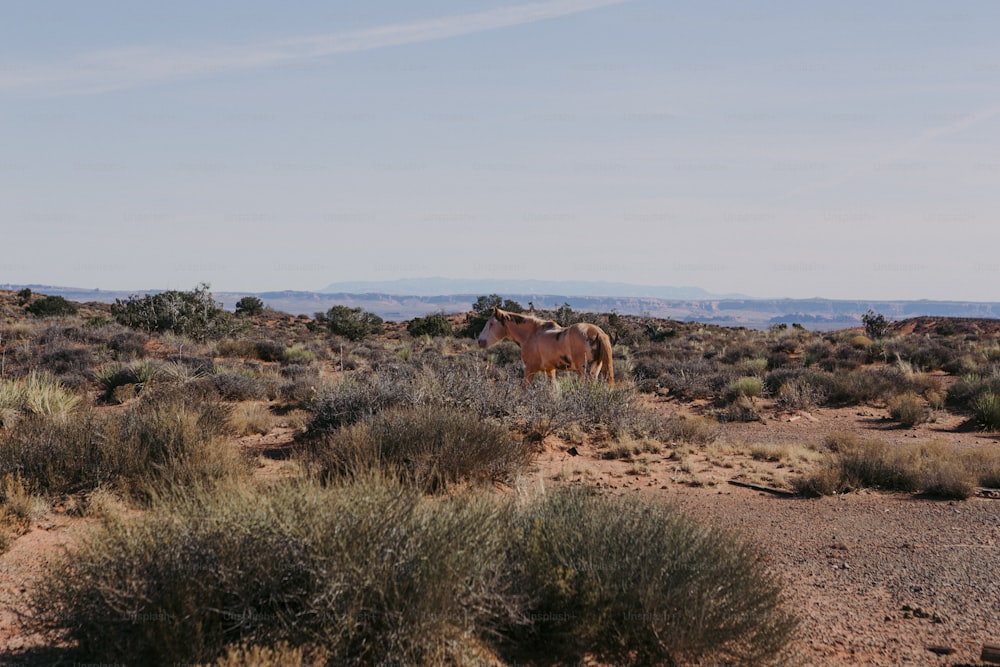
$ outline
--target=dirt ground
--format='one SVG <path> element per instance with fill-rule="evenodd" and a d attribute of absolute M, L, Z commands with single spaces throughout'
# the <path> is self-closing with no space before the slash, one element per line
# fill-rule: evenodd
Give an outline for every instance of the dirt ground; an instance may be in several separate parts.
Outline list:
<path fill-rule="evenodd" d="M 625 457 L 608 458 L 608 445 L 586 440 L 572 443 L 549 437 L 532 470 L 518 483 L 541 489 L 563 484 L 586 484 L 607 495 L 638 494 L 669 501 L 698 518 L 738 530 L 758 545 L 762 555 L 784 581 L 788 603 L 802 620 L 789 665 L 977 665 L 983 644 L 1000 642 L 1000 499 L 977 497 L 964 501 L 937 501 L 868 491 L 816 499 L 792 497 L 729 484 L 730 479 L 779 488 L 819 460 L 814 450 L 833 431 L 849 431 L 891 443 L 940 438 L 957 448 L 985 445 L 1000 447 L 998 436 L 960 430 L 960 418 L 942 413 L 936 422 L 909 429 L 894 428 L 879 408 L 818 409 L 809 413 L 779 414 L 764 404 L 764 422 L 724 424 L 715 444 L 676 450 L 652 447 Z M 34 582 L 45 575 L 48 563 L 85 533 L 93 522 L 56 511 L 41 518 L 0 559 L 0 664 L 45 664 L 45 653 L 31 649 L 45 644 L 42 637 L 26 635 L 17 621 Z M 282 459 L 294 430 L 280 429 L 267 435 L 244 438 L 240 444 L 260 454 L 262 476 L 282 475 L 288 464 Z M 656 408 L 668 413 L 690 411 L 692 407 L 657 398 Z M 769 456 L 767 447 L 778 448 L 779 456 Z"/>

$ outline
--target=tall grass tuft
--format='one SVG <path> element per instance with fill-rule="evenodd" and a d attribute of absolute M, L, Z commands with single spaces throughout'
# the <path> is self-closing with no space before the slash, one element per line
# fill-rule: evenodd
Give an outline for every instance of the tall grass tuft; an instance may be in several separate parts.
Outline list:
<path fill-rule="evenodd" d="M 991 391 L 986 391 L 972 401 L 972 420 L 976 427 L 985 431 L 1000 431 L 1000 395 Z"/>
<path fill-rule="evenodd" d="M 23 414 L 44 416 L 54 418 L 65 418 L 76 410 L 81 402 L 80 396 L 66 387 L 58 380 L 45 372 L 32 371 L 25 376 L 17 379 L 0 380 L 0 425 L 5 425 L 16 420 L 17 416 Z"/>

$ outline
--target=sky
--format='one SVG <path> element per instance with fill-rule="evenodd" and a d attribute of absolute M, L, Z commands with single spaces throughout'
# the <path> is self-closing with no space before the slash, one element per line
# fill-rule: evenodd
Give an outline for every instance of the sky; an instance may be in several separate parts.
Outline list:
<path fill-rule="evenodd" d="M 319 290 L 331 282 L 427 277 L 601 281 L 684 286 L 762 297 L 1000 301 L 1000 39 L 1000 3 L 906 1 L 814 3 L 789 1 L 539 0 L 527 3 L 456 0 L 276 3 L 256 0 L 149 3 L 104 0 L 7 3 L 0 37 L 0 284 L 42 284 L 113 290 L 189 289 L 204 281 L 217 291 Z"/>

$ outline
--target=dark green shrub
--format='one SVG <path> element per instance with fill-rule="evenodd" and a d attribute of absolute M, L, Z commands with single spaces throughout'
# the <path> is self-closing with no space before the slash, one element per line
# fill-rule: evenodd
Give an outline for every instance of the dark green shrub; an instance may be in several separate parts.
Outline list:
<path fill-rule="evenodd" d="M 44 296 L 41 298 L 33 301 L 28 304 L 26 308 L 27 312 L 37 317 L 59 317 L 75 315 L 78 311 L 77 306 L 63 297 L 59 296 Z"/>
<path fill-rule="evenodd" d="M 518 641 L 542 647 L 549 662 L 576 664 L 585 654 L 613 664 L 763 664 L 776 658 L 790 638 L 797 622 L 782 608 L 779 582 L 752 547 L 731 533 L 700 526 L 666 505 L 642 503 L 634 499 L 605 500 L 579 489 L 563 488 L 519 509 L 510 542 L 511 560 L 519 567 L 519 588 L 529 594 L 528 627 L 513 630 Z"/>
<path fill-rule="evenodd" d="M 286 347 L 284 344 L 273 340 L 262 340 L 253 343 L 255 357 L 261 361 L 270 362 L 280 362 L 284 360 Z"/>
<path fill-rule="evenodd" d="M 867 335 L 872 339 L 876 340 L 884 337 L 888 332 L 891 323 L 884 315 L 876 313 L 873 309 L 869 309 L 861 318 L 863 324 Z"/>
<path fill-rule="evenodd" d="M 384 331 L 384 321 L 378 316 L 359 308 L 352 308 L 347 306 L 339 305 L 331 308 L 324 314 L 317 313 L 317 322 L 325 326 L 332 334 L 344 337 L 352 341 L 357 341 L 369 336 L 380 334 Z"/>
<path fill-rule="evenodd" d="M 265 306 L 264 302 L 259 298 L 255 296 L 244 296 L 235 304 L 235 314 L 239 316 L 255 317 L 260 315 L 264 312 Z"/>
<path fill-rule="evenodd" d="M 480 334 L 486 323 L 492 315 L 493 308 L 498 307 L 509 312 L 520 313 L 524 312 L 523 307 L 515 301 L 503 298 L 496 294 L 486 296 L 479 296 L 472 307 L 472 312 L 466 316 L 465 325 L 455 334 L 461 337 L 476 338 Z"/>
<path fill-rule="evenodd" d="M 407 331 L 411 336 L 418 337 L 422 336 L 439 337 L 451 336 L 453 334 L 451 323 L 445 315 L 441 314 L 434 314 L 424 317 L 416 318 L 410 321 L 407 327 Z"/>
<path fill-rule="evenodd" d="M 142 297 L 133 296 L 125 300 L 117 299 L 110 309 L 117 323 L 147 332 L 170 332 L 197 340 L 222 337 L 232 334 L 237 329 L 237 323 L 231 314 L 222 309 L 214 299 L 207 284 L 201 284 L 191 292 L 167 291 L 156 294 L 148 294 Z"/>

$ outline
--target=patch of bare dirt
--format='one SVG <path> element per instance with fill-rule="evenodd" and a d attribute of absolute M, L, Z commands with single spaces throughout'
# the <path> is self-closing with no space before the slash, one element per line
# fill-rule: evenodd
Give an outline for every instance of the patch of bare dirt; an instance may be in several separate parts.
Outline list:
<path fill-rule="evenodd" d="M 997 436 L 958 430 L 963 418 L 941 413 L 937 422 L 910 429 L 898 429 L 879 408 L 858 407 L 783 414 L 764 409 L 764 422 L 724 424 L 718 442 L 680 457 L 672 450 L 634 455 L 628 460 L 607 460 L 604 447 L 548 440 L 530 482 L 541 487 L 564 483 L 590 485 L 607 495 L 642 494 L 671 502 L 695 517 L 736 530 L 752 540 L 785 583 L 788 602 L 802 620 L 789 665 L 978 665 L 982 646 L 1000 639 L 1000 500 L 975 497 L 966 501 L 940 501 L 866 491 L 816 499 L 783 496 L 728 484 L 729 480 L 747 480 L 778 487 L 783 479 L 809 468 L 810 462 L 756 460 L 745 453 L 755 445 L 802 445 L 802 452 L 821 443 L 832 432 L 845 431 L 890 442 L 943 439 L 956 448 L 1000 444 Z M 664 402 L 662 409 L 684 411 L 689 408 Z"/>
<path fill-rule="evenodd" d="M 923 500 L 908 496 L 868 492 L 815 499 L 790 498 L 730 485 L 732 479 L 778 488 L 816 463 L 808 456 L 831 432 L 846 431 L 891 442 L 942 439 L 955 447 L 1000 446 L 999 436 L 961 430 L 962 417 L 941 412 L 936 422 L 902 430 L 888 420 L 884 408 L 860 407 L 780 413 L 764 402 L 761 422 L 722 424 L 719 439 L 709 446 L 663 447 L 612 459 L 608 444 L 596 441 L 568 442 L 549 437 L 525 483 L 543 489 L 562 484 L 586 485 L 606 495 L 638 494 L 673 503 L 695 517 L 739 531 L 759 546 L 763 556 L 784 581 L 788 604 L 802 620 L 789 665 L 977 665 L 982 645 L 1000 639 L 1000 500 L 977 498 L 959 502 Z M 35 582 L 46 573 L 48 566 L 94 522 L 54 512 L 38 522 L 0 558 L 0 648 L 0 665 L 6 655 L 23 662 L 46 639 L 26 634 L 18 621 Z M 287 457 L 296 429 L 282 423 L 264 435 L 244 436 L 237 444 L 256 455 L 259 479 L 274 479 L 298 473 Z M 659 398 L 652 403 L 666 413 L 691 412 L 693 406 Z M 929 649 L 948 649 L 952 653 L 940 656 Z M 769 447 L 778 449 L 779 456 L 769 456 Z"/>

